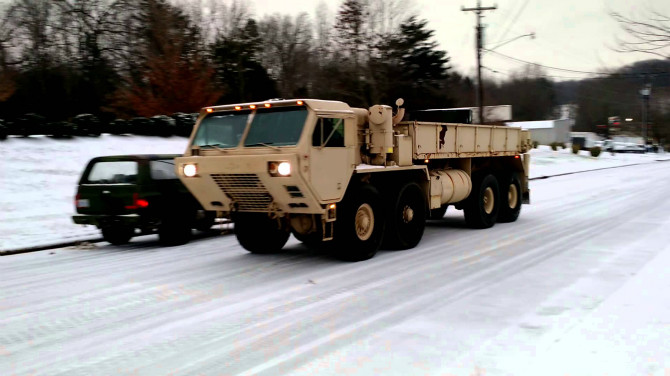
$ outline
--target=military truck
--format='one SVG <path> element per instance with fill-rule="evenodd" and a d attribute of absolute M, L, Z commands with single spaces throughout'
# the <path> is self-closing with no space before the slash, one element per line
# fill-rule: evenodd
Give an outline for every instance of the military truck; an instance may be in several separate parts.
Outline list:
<path fill-rule="evenodd" d="M 374 257 L 383 241 L 386 247 L 404 249 L 415 247 L 422 238 L 426 220 L 442 218 L 449 204 L 463 210 L 467 224 L 475 228 L 488 228 L 499 222 L 511 222 L 517 220 L 522 202 L 529 203 L 528 174 L 531 141 L 528 132 L 515 127 L 412 121 L 402 121 L 404 111 L 402 98 L 396 102 L 396 111 L 389 105 L 375 105 L 367 109 L 351 107 L 344 102 L 310 99 L 296 99 L 225 105 L 204 108 L 199 115 L 184 156 L 175 159 L 178 176 L 205 209 L 231 214 L 238 242 L 251 253 L 276 252 L 284 246 L 291 232 L 299 240 L 311 245 L 334 243 L 333 250 L 343 259 L 357 261 Z"/>

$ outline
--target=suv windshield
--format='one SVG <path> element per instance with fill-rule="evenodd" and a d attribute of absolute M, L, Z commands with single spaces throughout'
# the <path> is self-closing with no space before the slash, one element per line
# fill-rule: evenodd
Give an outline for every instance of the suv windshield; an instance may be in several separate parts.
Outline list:
<path fill-rule="evenodd" d="M 135 161 L 107 161 L 95 163 L 85 179 L 84 178 L 84 183 L 93 184 L 131 184 L 136 182 L 137 178 L 138 166 Z"/>
<path fill-rule="evenodd" d="M 238 146 L 245 129 L 251 111 L 238 111 L 234 112 L 227 112 L 213 113 L 206 116 L 201 122 L 193 141 L 193 145 L 202 147 L 233 148 Z"/>
<path fill-rule="evenodd" d="M 297 145 L 308 113 L 306 107 L 280 107 L 268 109 L 258 109 L 254 117 L 244 144 L 246 146 L 264 146 L 268 145 L 277 146 Z"/>

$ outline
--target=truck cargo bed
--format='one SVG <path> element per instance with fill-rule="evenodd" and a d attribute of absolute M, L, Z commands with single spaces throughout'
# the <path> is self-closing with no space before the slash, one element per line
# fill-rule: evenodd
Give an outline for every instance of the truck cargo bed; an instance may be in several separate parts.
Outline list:
<path fill-rule="evenodd" d="M 425 122 L 401 122 L 397 127 L 401 129 L 405 128 L 407 134 L 413 138 L 413 159 L 458 158 L 484 157 L 495 156 L 510 156 L 523 153 L 530 149 L 531 144 L 528 131 L 518 128 L 502 126 Z"/>

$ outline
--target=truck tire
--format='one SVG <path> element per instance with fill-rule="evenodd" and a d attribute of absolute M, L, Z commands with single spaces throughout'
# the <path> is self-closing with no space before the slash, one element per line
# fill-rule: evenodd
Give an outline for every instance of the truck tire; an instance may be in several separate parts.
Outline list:
<path fill-rule="evenodd" d="M 500 180 L 500 208 L 497 221 L 503 223 L 512 222 L 516 221 L 520 213 L 522 204 L 522 197 L 521 184 L 517 174 L 515 172 L 502 177 Z"/>
<path fill-rule="evenodd" d="M 239 213 L 233 218 L 235 235 L 241 246 L 251 253 L 262 254 L 274 253 L 280 251 L 286 243 L 291 233 L 286 228 L 286 226 L 282 226 L 278 220 L 270 218 L 266 213 Z"/>
<path fill-rule="evenodd" d="M 338 208 L 337 219 L 335 223 L 335 238 L 337 243 L 336 250 L 338 257 L 347 261 L 362 261 L 372 258 L 377 252 L 383 239 L 385 223 L 383 206 L 380 194 L 372 185 L 364 185 L 347 193 L 343 201 Z"/>
<path fill-rule="evenodd" d="M 409 249 L 415 247 L 420 241 L 424 232 L 427 210 L 425 197 L 421 189 L 418 184 L 412 182 L 407 184 L 400 189 L 391 208 L 391 212 L 387 218 L 388 227 L 386 233 L 387 240 L 384 242 L 392 248 L 399 249 Z"/>
<path fill-rule="evenodd" d="M 443 205 L 442 207 L 430 210 L 429 219 L 434 220 L 442 220 L 447 211 L 448 205 Z"/>
<path fill-rule="evenodd" d="M 174 246 L 186 244 L 190 240 L 191 236 L 192 221 L 190 220 L 194 216 L 185 214 L 183 215 L 168 214 L 162 219 L 158 229 L 159 242 L 163 245 L 168 246 Z"/>
<path fill-rule="evenodd" d="M 473 181 L 473 188 L 463 207 L 466 222 L 469 227 L 481 229 L 491 227 L 496 223 L 499 209 L 499 188 L 497 179 L 492 174 L 479 174 L 474 176 Z"/>
<path fill-rule="evenodd" d="M 205 232 L 209 231 L 215 223 L 216 213 L 212 211 L 197 212 L 194 226 L 198 231 Z"/>
<path fill-rule="evenodd" d="M 301 234 L 297 232 L 292 230 L 291 232 L 297 240 L 301 242 L 310 248 L 315 248 L 319 246 L 319 245 L 323 243 L 322 238 L 323 237 L 321 231 L 318 231 L 307 234 Z"/>
<path fill-rule="evenodd" d="M 101 227 L 101 232 L 104 240 L 114 245 L 120 245 L 125 244 L 133 237 L 134 233 L 134 228 L 127 226 L 119 225 L 114 226 Z"/>

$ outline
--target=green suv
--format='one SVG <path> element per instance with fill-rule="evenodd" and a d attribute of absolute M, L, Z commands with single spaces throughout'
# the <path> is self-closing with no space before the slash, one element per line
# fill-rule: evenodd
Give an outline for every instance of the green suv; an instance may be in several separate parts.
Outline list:
<path fill-rule="evenodd" d="M 181 155 L 125 155 L 97 157 L 91 160 L 85 169 L 79 182 L 75 203 L 77 214 L 73 216 L 73 221 L 77 224 L 98 226 L 104 239 L 110 243 L 117 245 L 127 243 L 134 235 L 158 233 L 160 242 L 166 245 L 180 245 L 188 242 L 193 228 L 206 232 L 214 223 L 216 213 L 204 211 L 202 207 L 175 175 L 174 158 Z"/>

